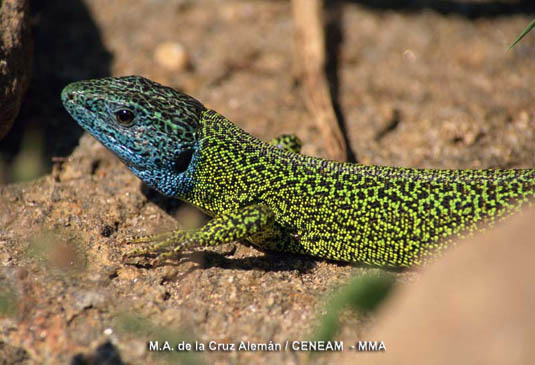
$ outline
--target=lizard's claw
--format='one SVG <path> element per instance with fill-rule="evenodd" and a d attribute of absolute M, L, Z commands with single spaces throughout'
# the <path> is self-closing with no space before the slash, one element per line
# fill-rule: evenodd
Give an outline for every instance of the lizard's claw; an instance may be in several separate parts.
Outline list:
<path fill-rule="evenodd" d="M 144 243 L 149 245 L 145 247 L 132 249 L 125 254 L 125 257 L 135 257 L 149 255 L 155 255 L 158 260 L 167 258 L 177 253 L 185 246 L 186 238 L 186 232 L 179 230 L 172 232 L 168 232 L 161 234 L 142 236 L 136 236 L 126 241 L 126 242 L 135 244 Z"/>
<path fill-rule="evenodd" d="M 155 242 L 161 241 L 166 239 L 173 235 L 176 232 L 164 232 L 166 233 L 148 235 L 134 236 L 126 240 L 127 243 L 132 244 L 146 243 Z"/>

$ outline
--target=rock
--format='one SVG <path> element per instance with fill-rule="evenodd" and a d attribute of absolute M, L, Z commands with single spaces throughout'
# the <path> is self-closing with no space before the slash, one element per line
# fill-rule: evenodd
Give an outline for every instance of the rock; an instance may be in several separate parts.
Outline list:
<path fill-rule="evenodd" d="M 8 133 L 20 109 L 22 98 L 28 87 L 30 79 L 32 51 L 32 46 L 31 31 L 29 21 L 30 17 L 28 0 L 5 0 L 0 2 L 0 140 Z"/>
<path fill-rule="evenodd" d="M 165 42 L 158 45 L 154 53 L 154 57 L 157 63 L 162 66 L 169 70 L 174 71 L 183 71 L 188 67 L 189 63 L 189 56 L 185 48 L 181 43 L 175 42 Z"/>

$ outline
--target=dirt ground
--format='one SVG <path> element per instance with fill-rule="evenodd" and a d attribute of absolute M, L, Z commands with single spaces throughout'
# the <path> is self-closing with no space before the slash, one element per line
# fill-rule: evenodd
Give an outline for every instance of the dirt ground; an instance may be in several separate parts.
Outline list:
<path fill-rule="evenodd" d="M 63 109 L 58 98 L 61 88 L 71 81 L 101 76 L 138 74 L 189 93 L 257 137 L 268 140 L 282 133 L 296 133 L 304 142 L 303 153 L 324 157 L 321 137 L 305 107 L 295 70 L 291 9 L 288 1 L 146 0 L 100 0 L 32 2 L 35 46 L 33 80 L 14 130 L 0 145 L 5 161 L 3 179 L 29 141 L 41 147 L 42 177 L 28 182 L 0 185 L 0 306 L 0 357 L 11 363 L 69 363 L 77 353 L 88 354 L 110 339 L 126 364 L 175 362 L 178 358 L 147 351 L 148 340 L 233 343 L 306 340 L 312 335 L 327 295 L 354 274 L 376 270 L 299 256 L 264 253 L 240 243 L 185 256 L 180 263 L 153 268 L 145 263 L 123 264 L 120 257 L 128 248 L 120 243 L 130 235 L 164 231 L 205 221 L 194 209 L 164 198 L 145 187 L 114 156 L 79 128 Z M 329 2 L 328 15 L 329 76 L 343 116 L 344 127 L 357 160 L 362 163 L 414 167 L 459 168 L 484 168 L 535 167 L 535 36 L 530 34 L 509 52 L 508 46 L 534 17 L 535 8 L 530 1 L 410 1 L 365 0 Z M 309 359 L 305 352 L 208 351 L 196 353 L 192 361 L 222 364 L 329 362 L 328 353 Z M 168 69 L 156 61 L 157 48 L 166 42 L 178 42 L 184 47 L 190 64 L 182 69 Z M 347 316 L 342 331 L 343 338 L 364 339 L 375 318 Z M 397 273 L 402 281 L 412 281 L 416 273 Z"/>

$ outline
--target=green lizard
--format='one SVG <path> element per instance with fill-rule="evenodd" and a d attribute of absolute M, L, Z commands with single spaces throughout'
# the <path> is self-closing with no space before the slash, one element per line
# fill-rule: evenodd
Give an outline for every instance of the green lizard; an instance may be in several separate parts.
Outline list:
<path fill-rule="evenodd" d="M 163 194 L 189 202 L 214 218 L 200 229 L 133 238 L 131 242 L 148 243 L 148 247 L 131 251 L 131 255 L 155 254 L 160 258 L 197 245 L 214 245 L 244 239 L 261 248 L 310 255 L 323 258 L 383 266 L 411 266 L 423 263 L 458 239 L 502 219 L 531 202 L 535 195 L 535 169 L 479 170 L 444 170 L 370 166 L 330 161 L 299 154 L 300 142 L 293 136 L 284 136 L 267 144 L 243 131 L 217 112 L 208 109 L 192 97 L 138 76 L 130 76 L 74 82 L 62 91 L 62 100 L 67 110 L 78 123 L 118 156 L 140 179 Z"/>

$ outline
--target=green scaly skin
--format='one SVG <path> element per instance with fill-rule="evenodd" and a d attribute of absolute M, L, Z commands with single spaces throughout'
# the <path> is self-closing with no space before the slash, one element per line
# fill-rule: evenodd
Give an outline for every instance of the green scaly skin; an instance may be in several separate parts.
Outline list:
<path fill-rule="evenodd" d="M 62 93 L 63 104 L 75 120 L 113 152 L 143 181 L 166 195 L 192 203 L 214 218 L 197 231 L 177 231 L 160 235 L 141 237 L 131 240 L 138 243 L 150 243 L 149 247 L 132 251 L 130 255 L 156 254 L 160 259 L 193 246 L 213 246 L 245 238 L 260 248 L 308 255 L 335 260 L 385 266 L 405 267 L 421 264 L 459 239 L 503 219 L 531 203 L 535 195 L 535 169 L 479 170 L 444 170 L 370 166 L 330 161 L 298 154 L 300 143 L 294 136 L 282 136 L 267 144 L 243 131 L 217 112 L 207 109 L 198 101 L 184 94 L 138 76 L 76 82 L 67 86 Z"/>

